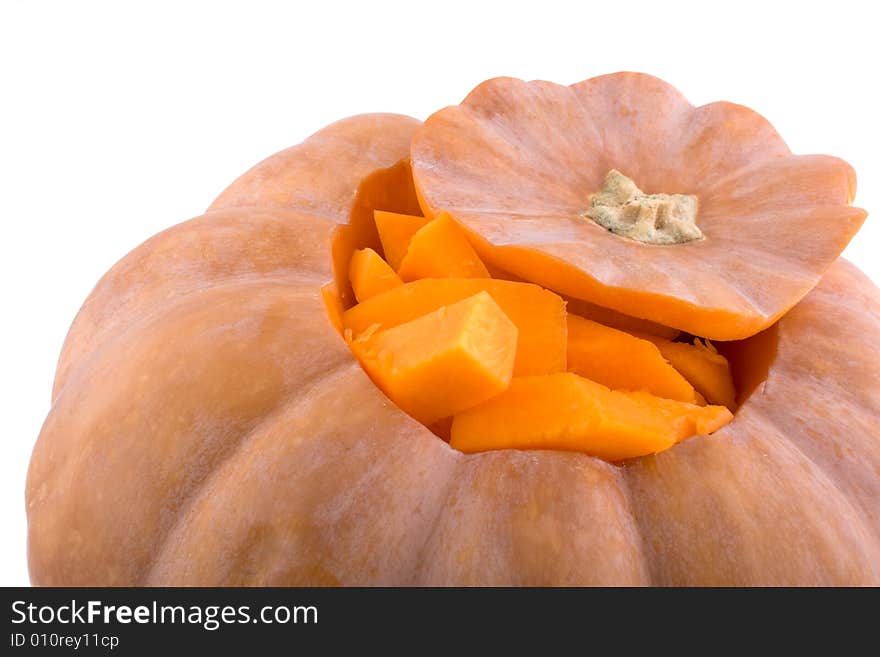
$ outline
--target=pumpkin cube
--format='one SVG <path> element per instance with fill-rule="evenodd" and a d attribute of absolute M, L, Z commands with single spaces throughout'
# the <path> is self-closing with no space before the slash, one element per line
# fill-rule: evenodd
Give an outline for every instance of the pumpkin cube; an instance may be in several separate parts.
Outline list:
<path fill-rule="evenodd" d="M 403 410 L 424 424 L 429 424 L 477 405 L 504 391 L 512 378 L 518 330 L 488 293 L 482 291 L 471 297 L 392 328 L 366 333 L 351 342 L 351 348 L 365 369 L 380 389 Z"/>
<path fill-rule="evenodd" d="M 488 292 L 519 330 L 514 371 L 515 376 L 522 376 L 563 372 L 566 368 L 566 320 L 565 303 L 559 296 L 534 284 L 491 279 L 424 279 L 408 283 L 373 297 L 345 311 L 343 315 L 343 326 L 356 337 L 376 323 L 383 329 L 388 329 L 469 297 L 483 291 Z"/>
<path fill-rule="evenodd" d="M 374 219 L 384 253 L 385 259 L 393 269 L 398 270 L 409 246 L 411 240 L 418 230 L 431 221 L 424 217 L 377 210 L 374 210 Z"/>
<path fill-rule="evenodd" d="M 641 339 L 623 331 L 608 327 L 593 321 L 569 314 L 567 318 L 568 329 L 567 358 L 568 370 L 613 389 L 636 391 L 642 390 L 661 397 L 692 403 L 697 400 L 694 387 L 671 365 L 666 361 L 657 347 L 650 341 Z"/>
<path fill-rule="evenodd" d="M 404 282 L 424 278 L 489 278 L 489 272 L 461 229 L 447 213 L 441 213 L 438 217 L 422 227 L 413 236 L 399 269 L 399 273 Z"/>
<path fill-rule="evenodd" d="M 694 434 L 707 434 L 723 426 L 733 417 L 730 411 L 722 406 L 701 406 L 660 398 L 643 392 L 631 393 L 613 391 L 602 385 L 571 373 L 515 378 L 506 391 L 483 404 L 455 416 L 452 427 L 450 445 L 464 452 L 476 452 L 499 449 L 548 449 L 580 451 L 611 461 L 637 457 L 659 452 Z"/>
<path fill-rule="evenodd" d="M 733 410 L 736 406 L 736 393 L 729 364 L 726 358 L 716 350 L 710 342 L 702 342 L 697 339 L 694 344 L 681 343 L 646 335 L 641 337 L 654 343 L 664 358 L 683 376 L 691 383 L 696 390 L 711 404 L 721 404 Z"/>
<path fill-rule="evenodd" d="M 389 289 L 403 285 L 403 282 L 397 274 L 386 261 L 381 258 L 373 249 L 366 248 L 355 251 L 352 255 L 349 266 L 349 277 L 356 299 L 361 302 Z"/>

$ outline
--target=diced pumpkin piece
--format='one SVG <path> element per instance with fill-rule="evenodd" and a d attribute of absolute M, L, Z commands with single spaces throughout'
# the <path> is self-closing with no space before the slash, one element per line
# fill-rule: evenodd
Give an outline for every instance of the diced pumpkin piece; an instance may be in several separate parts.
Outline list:
<path fill-rule="evenodd" d="M 373 249 L 366 248 L 355 251 L 352 256 L 349 267 L 349 277 L 356 299 L 361 302 L 387 290 L 403 285 L 403 282 L 397 274 L 386 261 L 381 258 Z"/>
<path fill-rule="evenodd" d="M 681 332 L 677 329 L 666 326 L 647 320 L 627 315 L 611 309 L 578 299 L 564 297 L 568 302 L 567 306 L 569 313 L 588 319 L 613 328 L 631 333 L 643 333 L 671 340 L 675 339 Z"/>
<path fill-rule="evenodd" d="M 567 318 L 568 328 L 567 367 L 569 371 L 616 390 L 645 391 L 661 397 L 692 403 L 696 402 L 696 394 L 693 386 L 671 365 L 666 361 L 655 344 L 619 330 L 570 314 Z"/>
<path fill-rule="evenodd" d="M 728 424 L 733 417 L 732 411 L 721 405 L 706 405 L 705 400 L 697 404 L 690 404 L 668 399 L 660 398 L 649 393 L 640 391 L 620 393 L 625 395 L 631 400 L 644 406 L 648 406 L 657 414 L 677 423 L 681 421 L 682 413 L 686 413 L 686 429 L 675 442 L 679 442 L 693 435 L 708 435 Z M 682 425 L 677 425 L 680 430 Z"/>
<path fill-rule="evenodd" d="M 447 213 L 440 213 L 437 217 L 418 230 L 412 238 L 398 271 L 403 281 L 411 281 L 424 278 L 489 278 L 489 272 L 460 228 Z"/>
<path fill-rule="evenodd" d="M 479 404 L 504 391 L 512 378 L 518 330 L 488 293 L 480 292 L 473 296 L 387 330 L 369 331 L 351 342 L 350 346 L 363 367 L 380 389 L 403 410 L 424 424 L 430 424 Z"/>
<path fill-rule="evenodd" d="M 446 279 L 424 279 L 412 282 L 378 295 L 345 311 L 342 325 L 356 337 L 376 323 L 384 329 L 393 327 L 484 291 L 488 292 L 519 330 L 514 374 L 520 376 L 565 372 L 566 366 L 566 320 L 565 303 L 559 296 L 534 284 L 488 279 Z"/>
<path fill-rule="evenodd" d="M 667 361 L 691 383 L 696 390 L 703 395 L 710 404 L 721 404 L 733 410 L 736 406 L 736 391 L 727 359 L 717 351 L 709 341 L 702 342 L 697 338 L 694 344 L 665 340 L 646 335 L 642 337 L 653 342 Z"/>
<path fill-rule="evenodd" d="M 377 210 L 374 210 L 374 219 L 383 250 L 385 259 L 393 269 L 398 270 L 409 246 L 410 241 L 417 231 L 431 221 L 424 217 Z"/>
<path fill-rule="evenodd" d="M 450 445 L 464 453 L 501 449 L 549 449 L 579 451 L 612 461 L 643 456 L 661 451 L 697 433 L 710 433 L 727 423 L 733 417 L 728 409 L 720 406 L 698 406 L 641 393 L 628 393 L 615 391 L 572 373 L 562 373 L 542 376 L 514 378 L 505 392 L 476 407 L 456 415 L 453 421 Z"/>

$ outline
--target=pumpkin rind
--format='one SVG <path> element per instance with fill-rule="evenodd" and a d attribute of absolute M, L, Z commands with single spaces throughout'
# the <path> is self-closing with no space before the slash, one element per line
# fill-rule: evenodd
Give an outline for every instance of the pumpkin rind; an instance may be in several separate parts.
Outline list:
<path fill-rule="evenodd" d="M 815 285 L 863 222 L 866 212 L 849 206 L 855 192 L 855 172 L 842 160 L 822 155 L 794 156 L 768 122 L 750 109 L 727 102 L 694 107 L 673 87 L 647 74 L 621 73 L 594 78 L 568 87 L 501 77 L 482 83 L 459 105 L 435 112 L 416 133 L 411 147 L 414 179 L 426 216 L 446 210 L 469 232 L 481 257 L 489 264 L 567 295 L 713 339 L 730 340 L 748 337 L 771 325 Z M 700 206 L 697 223 L 706 238 L 675 245 L 651 246 L 617 236 L 580 216 L 610 169 L 619 169 L 648 193 L 696 194 Z"/>
<path fill-rule="evenodd" d="M 221 196 L 215 211 L 162 233 L 132 252 L 99 283 L 74 323 L 59 364 L 53 406 L 34 451 L 27 483 L 30 571 L 34 584 L 75 585 L 442 585 L 715 584 L 880 584 L 880 395 L 875 384 L 880 352 L 880 292 L 847 263 L 834 263 L 817 288 L 780 320 L 778 351 L 766 382 L 743 404 L 733 422 L 710 437 L 695 437 L 658 455 L 615 466 L 578 453 L 499 451 L 464 456 L 387 401 L 357 364 L 329 320 L 320 289 L 332 276 L 330 256 L 339 223 L 360 211 L 356 179 L 398 173 L 415 122 L 399 117 L 368 117 L 337 126 L 262 166 Z M 340 153 L 360 153 L 339 166 Z M 259 180 L 270 180 L 263 199 Z"/>
<path fill-rule="evenodd" d="M 359 185 L 370 173 L 391 170 L 405 158 L 415 120 L 394 115 L 372 115 L 342 120 L 276 157 L 285 166 L 267 168 L 295 189 L 297 170 L 306 173 L 310 196 L 288 198 L 288 208 L 254 200 L 255 207 L 238 207 L 250 176 L 269 179 L 260 164 L 223 194 L 214 211 L 158 234 L 123 259 L 99 282 L 73 323 L 60 358 L 51 411 L 32 455 L 28 478 L 29 550 L 32 581 L 42 584 L 63 584 L 72 576 L 84 584 L 144 582 L 153 556 L 185 503 L 207 476 L 268 413 L 292 401 L 313 378 L 351 360 L 350 352 L 331 327 L 320 288 L 332 277 L 331 246 L 339 228 L 357 206 Z M 316 156 L 348 165 L 320 181 L 312 180 Z M 113 460 L 134 456 L 130 465 Z M 111 509 L 102 509 L 111 490 Z M 159 399 L 173 389 L 174 399 Z"/>

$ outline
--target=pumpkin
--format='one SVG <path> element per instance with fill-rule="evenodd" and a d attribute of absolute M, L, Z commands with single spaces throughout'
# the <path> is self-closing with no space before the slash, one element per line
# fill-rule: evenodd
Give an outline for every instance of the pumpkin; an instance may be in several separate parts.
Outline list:
<path fill-rule="evenodd" d="M 459 107 L 443 110 L 424 123 L 394 114 L 348 118 L 255 166 L 221 194 L 206 214 L 160 233 L 130 253 L 100 281 L 73 322 L 59 361 L 52 407 L 33 452 L 26 491 L 31 579 L 37 585 L 670 585 L 880 584 L 880 393 L 876 387 L 880 347 L 880 291 L 838 254 L 865 216 L 851 206 L 853 171 L 835 158 L 792 156 L 765 120 L 729 103 L 693 108 L 666 84 L 646 76 L 619 73 L 569 87 L 504 79 L 484 83 Z M 629 441 L 649 443 L 636 459 L 618 449 Z M 619 355 L 599 365 L 589 349 Z M 449 387 L 450 372 L 464 383 Z"/>
<path fill-rule="evenodd" d="M 795 156 L 765 119 L 744 106 L 717 102 L 696 109 L 673 87 L 649 75 L 624 73 L 594 78 L 571 86 L 497 78 L 479 85 L 460 105 L 436 112 L 414 136 L 412 151 L 414 181 L 427 216 L 445 209 L 467 230 L 484 259 L 520 277 L 572 296 L 711 339 L 728 340 L 746 338 L 771 325 L 811 289 L 863 223 L 866 211 L 848 206 L 855 193 L 855 174 L 845 162 L 829 156 Z M 591 193 L 620 180 L 622 171 L 634 192 L 699 198 L 699 239 L 674 231 L 620 240 L 621 231 L 607 223 L 614 218 L 591 217 Z M 680 242 L 666 248 L 645 248 L 645 244 L 665 244 L 669 238 Z M 677 209 L 667 197 L 664 209 Z"/>

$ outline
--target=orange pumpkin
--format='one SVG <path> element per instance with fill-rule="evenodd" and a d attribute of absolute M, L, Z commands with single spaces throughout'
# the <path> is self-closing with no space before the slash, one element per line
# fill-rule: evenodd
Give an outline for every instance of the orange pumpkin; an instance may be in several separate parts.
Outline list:
<path fill-rule="evenodd" d="M 829 156 L 794 156 L 766 119 L 745 107 L 722 102 L 694 108 L 676 89 L 656 78 L 642 74 L 624 73 L 593 78 L 569 87 L 503 78 L 490 80 L 477 87 L 462 104 L 435 113 L 415 135 L 412 148 L 414 180 L 426 215 L 445 209 L 468 231 L 485 260 L 518 276 L 568 295 L 708 338 L 730 340 L 748 337 L 774 323 L 815 285 L 865 219 L 866 211 L 848 206 L 855 193 L 855 174 L 845 162 Z M 648 193 L 696 195 L 699 201 L 699 227 L 706 237 L 656 249 L 636 240 L 622 239 L 594 221 L 582 217 L 589 208 L 589 194 L 600 189 L 608 172 L 621 171 Z"/>
<path fill-rule="evenodd" d="M 40 585 L 859 584 L 880 584 L 880 401 L 876 387 L 880 347 L 880 292 L 853 267 L 836 257 L 865 215 L 848 204 L 855 189 L 851 170 L 837 159 L 792 157 L 766 122 L 744 108 L 722 103 L 695 109 L 655 78 L 621 73 L 567 87 L 500 79 L 480 86 L 461 107 L 443 110 L 424 124 L 396 115 L 369 115 L 344 120 L 254 167 L 221 195 L 206 214 L 162 232 L 129 254 L 100 281 L 74 321 L 60 359 L 51 409 L 34 451 L 27 483 L 30 577 Z M 503 271 L 577 300 L 584 317 L 638 334 L 630 337 L 584 325 L 578 339 L 598 333 L 611 344 L 639 344 L 675 395 L 689 400 L 691 387 L 661 362 L 678 330 L 717 340 L 718 358 L 688 353 L 694 374 L 678 370 L 697 392 L 737 397 L 735 419 L 709 437 L 696 436 L 656 454 L 613 464 L 581 452 L 505 449 L 466 454 L 447 444 L 380 393 L 342 338 L 353 317 L 390 316 L 382 296 L 434 302 L 401 290 L 442 288 L 448 301 L 415 314 L 434 338 L 423 349 L 459 353 L 469 331 L 497 339 L 497 349 L 454 356 L 471 371 L 474 389 L 495 397 L 438 424 L 433 405 L 421 418 L 456 444 L 488 435 L 471 429 L 542 379 L 576 397 L 595 395 L 626 409 L 644 393 L 619 393 L 559 371 L 566 356 L 564 303 L 549 292 L 519 283 L 548 309 L 532 319 L 518 307 L 519 292 L 492 293 L 518 284 L 482 278 L 397 281 L 366 249 L 384 253 L 373 210 L 419 217 L 409 241 L 442 210 L 455 220 L 493 277 Z M 674 244 L 643 244 L 601 229 L 581 212 L 613 167 L 650 193 L 697 195 L 702 238 Z M 723 412 L 668 399 L 660 406 L 685 408 L 705 430 Z M 382 345 L 419 343 L 407 329 L 382 335 Z M 356 352 L 378 344 L 370 333 L 349 337 Z M 718 388 L 716 374 L 729 361 L 731 384 Z M 357 262 L 357 299 L 347 276 Z M 558 362 L 533 357 L 554 350 Z M 393 315 L 409 327 L 403 306 Z"/>

